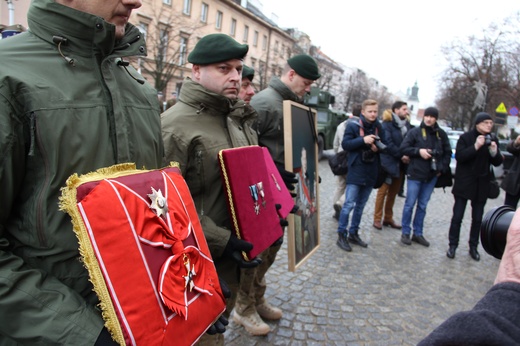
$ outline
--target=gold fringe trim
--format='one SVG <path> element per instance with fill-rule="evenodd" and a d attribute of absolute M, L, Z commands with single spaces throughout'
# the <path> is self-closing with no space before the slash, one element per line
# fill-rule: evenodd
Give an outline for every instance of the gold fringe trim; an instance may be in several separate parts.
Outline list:
<path fill-rule="evenodd" d="M 85 183 L 107 179 L 111 179 L 134 174 L 148 172 L 152 170 L 140 169 L 136 169 L 135 163 L 124 163 L 98 169 L 94 172 L 87 173 L 80 176 L 76 173 L 72 175 L 67 179 L 65 187 L 61 188 L 62 194 L 59 199 L 59 208 L 70 215 L 74 231 L 78 240 L 80 253 L 82 261 L 88 272 L 95 291 L 100 301 L 100 306 L 105 325 L 115 341 L 121 345 L 125 345 L 125 341 L 123 331 L 120 324 L 100 267 L 91 244 L 86 227 L 77 206 L 77 188 L 81 185 Z M 169 167 L 175 167 L 180 168 L 178 162 L 170 162 Z"/>

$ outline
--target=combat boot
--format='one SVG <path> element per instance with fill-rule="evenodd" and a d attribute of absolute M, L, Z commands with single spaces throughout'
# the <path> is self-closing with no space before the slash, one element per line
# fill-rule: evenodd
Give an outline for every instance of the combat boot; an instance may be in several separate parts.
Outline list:
<path fill-rule="evenodd" d="M 266 335 L 270 332 L 270 328 L 262 319 L 256 311 L 252 313 L 245 315 L 241 315 L 237 313 L 235 308 L 233 315 L 233 321 L 239 325 L 242 325 L 248 333 L 255 336 Z"/>

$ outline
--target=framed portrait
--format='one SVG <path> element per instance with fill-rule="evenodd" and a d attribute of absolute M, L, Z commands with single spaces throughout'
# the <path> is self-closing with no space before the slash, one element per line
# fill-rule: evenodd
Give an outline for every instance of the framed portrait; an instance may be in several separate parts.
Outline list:
<path fill-rule="evenodd" d="M 320 243 L 319 220 L 319 204 L 318 185 L 319 181 L 318 166 L 318 150 L 316 124 L 316 111 L 308 107 L 286 99 L 283 104 L 284 108 L 284 133 L 285 169 L 294 173 L 298 181 L 296 185 L 294 202 L 298 207 L 298 212 L 288 215 L 288 263 L 290 271 L 294 271 L 312 255 L 318 248 Z"/>

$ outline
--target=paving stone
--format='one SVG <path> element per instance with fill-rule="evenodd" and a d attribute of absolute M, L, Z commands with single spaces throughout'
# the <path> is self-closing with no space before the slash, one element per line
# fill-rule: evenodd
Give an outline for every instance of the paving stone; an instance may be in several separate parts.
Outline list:
<path fill-rule="evenodd" d="M 448 245 L 448 232 L 454 199 L 448 187 L 445 194 L 440 188 L 435 190 L 428 205 L 423 234 L 431 243 L 429 249 L 414 243 L 410 247 L 400 243 L 401 232 L 385 226 L 380 232 L 372 227 L 376 190 L 373 190 L 364 211 L 360 227 L 360 236 L 370 245 L 365 249 L 355 245 L 349 254 L 337 247 L 337 221 L 333 219 L 332 200 L 336 186 L 336 179 L 331 173 L 326 159 L 319 162 L 319 173 L 323 182 L 319 185 L 320 229 L 320 247 L 310 258 L 293 273 L 288 271 L 287 238 L 279 252 L 275 263 L 266 275 L 267 287 L 266 296 L 270 303 L 281 308 L 285 314 L 280 321 L 267 321 L 272 330 L 266 337 L 252 337 L 240 326 L 231 321 L 225 334 L 225 343 L 232 346 L 253 345 L 293 345 L 298 346 L 327 345 L 415 345 L 451 315 L 459 311 L 471 309 L 493 284 L 500 261 L 488 256 L 480 245 L 481 261 L 476 263 L 469 257 L 467 244 L 471 222 L 471 212 L 467 209 L 462 223 L 460 243 L 455 259 L 451 260 L 446 257 Z M 394 219 L 400 223 L 404 199 L 397 197 L 394 207 Z M 504 202 L 504 191 L 501 196 L 486 203 L 485 212 Z"/>

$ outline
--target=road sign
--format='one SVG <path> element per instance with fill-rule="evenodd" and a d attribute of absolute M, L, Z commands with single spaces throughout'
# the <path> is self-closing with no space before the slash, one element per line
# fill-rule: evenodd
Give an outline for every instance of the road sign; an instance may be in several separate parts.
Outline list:
<path fill-rule="evenodd" d="M 514 116 L 518 116 L 519 112 L 519 109 L 515 106 L 514 106 L 509 109 L 509 115 Z"/>
<path fill-rule="evenodd" d="M 500 104 L 496 109 L 496 113 L 502 113 L 507 114 L 507 109 L 505 105 L 503 104 L 505 103 L 500 103 Z"/>

